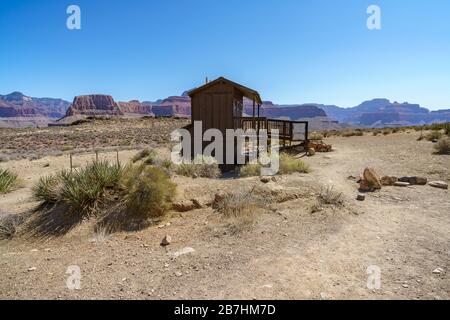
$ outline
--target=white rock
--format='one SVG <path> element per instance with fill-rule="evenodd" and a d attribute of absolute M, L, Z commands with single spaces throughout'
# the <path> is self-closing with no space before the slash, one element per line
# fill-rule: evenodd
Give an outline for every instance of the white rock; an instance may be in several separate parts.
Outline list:
<path fill-rule="evenodd" d="M 172 254 L 175 257 L 177 257 L 188 254 L 196 252 L 194 251 L 196 250 L 190 247 L 186 247 Z"/>
<path fill-rule="evenodd" d="M 433 270 L 433 274 L 439 274 L 443 273 L 444 270 L 441 268 L 435 268 L 437 269 Z"/>
<path fill-rule="evenodd" d="M 443 189 L 448 189 L 448 184 L 446 182 L 442 181 L 431 181 L 433 182 L 429 182 L 428 184 L 433 187 Z"/>

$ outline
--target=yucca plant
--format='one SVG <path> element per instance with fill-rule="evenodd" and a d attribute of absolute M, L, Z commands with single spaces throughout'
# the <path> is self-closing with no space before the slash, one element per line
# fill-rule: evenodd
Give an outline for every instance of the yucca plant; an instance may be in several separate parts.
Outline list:
<path fill-rule="evenodd" d="M 38 183 L 33 186 L 32 190 L 34 198 L 43 203 L 41 204 L 51 204 L 56 203 L 59 199 L 60 194 L 59 193 L 59 188 L 61 184 L 61 178 L 57 175 L 50 175 L 39 178 Z"/>
<path fill-rule="evenodd" d="M 9 192 L 11 191 L 17 186 L 18 182 L 18 176 L 10 171 L 6 169 L 0 169 L 0 194 L 4 194 Z"/>

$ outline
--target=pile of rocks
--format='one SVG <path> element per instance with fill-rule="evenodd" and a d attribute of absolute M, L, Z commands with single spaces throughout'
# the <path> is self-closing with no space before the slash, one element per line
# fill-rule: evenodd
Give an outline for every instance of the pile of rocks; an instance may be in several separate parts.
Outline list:
<path fill-rule="evenodd" d="M 441 181 L 434 181 L 428 182 L 428 178 L 417 176 L 406 176 L 398 178 L 394 176 L 384 176 L 380 178 L 372 168 L 366 168 L 363 173 L 363 177 L 358 181 L 360 185 L 359 190 L 362 192 L 371 192 L 375 190 L 380 189 L 384 186 L 389 186 L 406 187 L 416 185 L 427 185 L 437 188 L 444 189 L 448 189 L 448 183 Z"/>

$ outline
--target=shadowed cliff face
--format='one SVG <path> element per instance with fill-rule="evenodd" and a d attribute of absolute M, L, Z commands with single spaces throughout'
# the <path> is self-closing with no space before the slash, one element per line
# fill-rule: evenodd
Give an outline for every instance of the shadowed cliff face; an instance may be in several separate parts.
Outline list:
<path fill-rule="evenodd" d="M 118 102 L 119 109 L 124 113 L 127 114 L 150 115 L 153 115 L 152 110 L 152 106 L 148 104 L 144 104 L 136 100 L 131 100 L 133 101 L 125 102 Z"/>
<path fill-rule="evenodd" d="M 118 103 L 117 105 L 111 95 L 104 95 L 97 94 L 91 95 L 79 96 L 75 97 L 73 102 L 71 106 L 68 110 L 66 116 L 82 115 L 94 116 L 99 115 L 123 115 L 123 112 L 119 108 Z"/>

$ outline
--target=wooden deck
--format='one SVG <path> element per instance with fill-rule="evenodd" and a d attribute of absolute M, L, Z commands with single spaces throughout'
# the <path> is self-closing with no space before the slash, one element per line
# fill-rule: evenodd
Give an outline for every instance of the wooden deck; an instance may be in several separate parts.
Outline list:
<path fill-rule="evenodd" d="M 261 130 L 267 130 L 269 138 L 271 130 L 278 130 L 279 134 L 279 139 L 284 147 L 291 146 L 293 142 L 300 142 L 300 144 L 305 144 L 308 140 L 308 121 L 295 121 L 274 119 L 270 119 L 263 117 L 256 118 L 250 117 L 241 117 L 243 118 L 238 118 L 236 122 L 237 128 L 241 128 L 245 131 L 252 129 L 256 131 Z"/>

